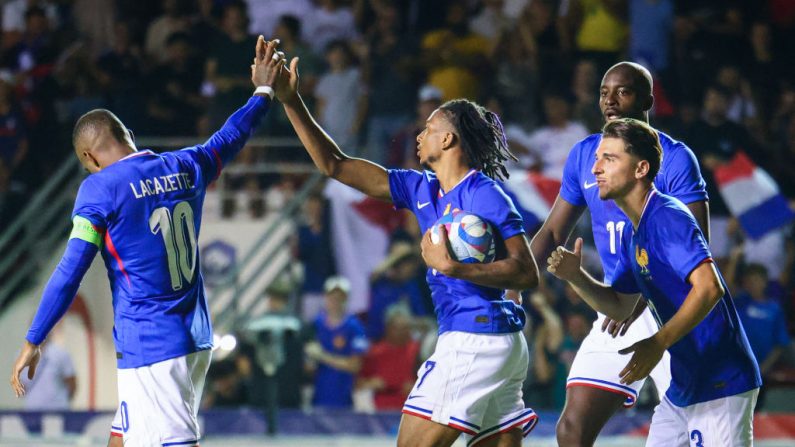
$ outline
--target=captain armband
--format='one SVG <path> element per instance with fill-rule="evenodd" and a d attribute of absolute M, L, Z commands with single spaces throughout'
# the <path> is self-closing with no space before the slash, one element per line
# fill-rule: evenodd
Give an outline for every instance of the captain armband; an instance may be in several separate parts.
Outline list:
<path fill-rule="evenodd" d="M 99 248 L 101 248 L 102 240 L 102 233 L 87 219 L 78 215 L 73 218 L 73 227 L 69 237 L 69 239 L 75 238 L 80 239 L 95 245 Z"/>

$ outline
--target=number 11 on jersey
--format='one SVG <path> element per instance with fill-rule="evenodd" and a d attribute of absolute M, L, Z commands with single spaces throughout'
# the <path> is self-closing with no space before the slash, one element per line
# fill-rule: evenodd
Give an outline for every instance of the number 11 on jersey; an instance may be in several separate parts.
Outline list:
<path fill-rule="evenodd" d="M 606 225 L 607 230 L 610 235 L 610 250 L 611 254 L 617 254 L 617 246 L 616 239 L 618 239 L 618 243 L 620 244 L 622 238 L 623 230 L 625 226 L 626 222 L 624 221 L 614 222 L 616 221 L 609 221 Z"/>

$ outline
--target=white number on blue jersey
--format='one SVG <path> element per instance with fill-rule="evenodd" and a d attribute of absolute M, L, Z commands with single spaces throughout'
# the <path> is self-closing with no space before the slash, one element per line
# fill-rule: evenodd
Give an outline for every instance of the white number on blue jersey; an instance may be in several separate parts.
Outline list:
<path fill-rule="evenodd" d="M 172 289 L 176 291 L 183 288 L 183 278 L 189 283 L 193 279 L 196 263 L 196 248 L 197 244 L 195 231 L 193 210 L 188 202 L 183 201 L 174 206 L 173 216 L 167 207 L 156 208 L 152 213 L 149 220 L 150 229 L 154 235 L 160 232 L 163 238 L 167 255 Z"/>
<path fill-rule="evenodd" d="M 609 221 L 606 225 L 607 230 L 610 234 L 610 250 L 611 254 L 617 254 L 617 246 L 616 239 L 618 239 L 619 244 L 622 239 L 623 230 L 626 223 L 625 221 L 613 222 L 615 221 Z"/>

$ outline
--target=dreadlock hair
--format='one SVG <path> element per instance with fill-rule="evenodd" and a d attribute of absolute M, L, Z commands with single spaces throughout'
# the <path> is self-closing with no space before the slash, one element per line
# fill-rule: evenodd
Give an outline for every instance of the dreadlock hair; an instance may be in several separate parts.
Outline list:
<path fill-rule="evenodd" d="M 460 140 L 460 144 L 471 166 L 494 180 L 503 181 L 509 178 L 509 173 L 503 162 L 510 160 L 519 161 L 510 151 L 502 124 L 497 115 L 474 102 L 464 99 L 455 99 L 445 103 L 440 107 L 456 131 Z"/>

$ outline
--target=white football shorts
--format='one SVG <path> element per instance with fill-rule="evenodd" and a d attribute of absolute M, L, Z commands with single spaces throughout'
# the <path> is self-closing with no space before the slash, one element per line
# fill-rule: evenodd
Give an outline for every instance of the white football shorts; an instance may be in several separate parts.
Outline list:
<path fill-rule="evenodd" d="M 685 447 L 689 446 L 700 447 L 749 447 L 753 445 L 753 413 L 759 390 L 758 388 L 743 393 L 683 407 L 679 407 L 673 404 L 666 398 L 655 408 L 646 445 L 648 447 Z"/>
<path fill-rule="evenodd" d="M 143 367 L 117 370 L 118 378 L 119 405 L 111 427 L 111 435 L 123 438 L 125 447 L 191 447 L 199 444 L 200 434 L 197 416 L 206 375 L 211 359 L 211 350 L 203 350 L 183 356 L 163 361 Z"/>
<path fill-rule="evenodd" d="M 522 384 L 526 376 L 529 363 L 529 356 L 526 342 L 521 332 L 506 334 L 478 334 L 452 331 L 441 334 L 437 342 L 435 351 L 431 357 L 420 366 L 417 380 L 403 407 L 403 413 L 433 421 L 459 430 L 464 433 L 470 447 L 490 437 L 520 427 L 525 436 L 533 429 L 537 421 L 537 416 L 533 410 L 525 407 L 522 398 Z"/>
<path fill-rule="evenodd" d="M 608 332 L 602 332 L 602 326 L 605 316 L 601 314 L 594 323 L 590 332 L 583 341 L 572 364 L 567 381 L 567 387 L 578 386 L 586 386 L 600 389 L 620 394 L 626 396 L 625 407 L 630 407 L 635 404 L 638 394 L 645 383 L 645 379 L 634 382 L 628 385 L 621 384 L 619 375 L 631 358 L 631 354 L 624 355 L 618 354 L 619 350 L 630 346 L 636 342 L 649 337 L 660 329 L 648 307 L 629 328 L 625 336 L 618 336 L 614 338 Z M 653 380 L 661 401 L 671 382 L 670 363 L 670 355 L 666 350 L 661 360 L 651 373 L 649 377 Z"/>

